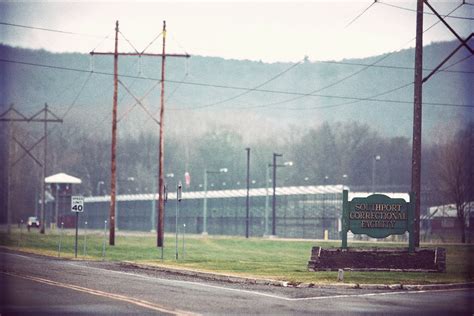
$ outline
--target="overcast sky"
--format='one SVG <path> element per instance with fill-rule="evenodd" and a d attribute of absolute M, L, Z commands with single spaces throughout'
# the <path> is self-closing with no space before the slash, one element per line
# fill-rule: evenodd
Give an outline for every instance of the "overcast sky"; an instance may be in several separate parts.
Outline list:
<path fill-rule="evenodd" d="M 120 31 L 140 51 L 161 32 L 163 19 L 167 21 L 168 34 L 167 43 L 167 52 L 181 53 L 185 51 L 193 55 L 214 56 L 237 59 L 261 60 L 266 62 L 285 61 L 297 61 L 308 55 L 311 61 L 373 56 L 414 46 L 415 26 L 415 12 L 391 6 L 415 9 L 416 1 L 379 0 L 356 21 L 346 27 L 349 22 L 372 4 L 374 0 L 354 1 L 260 1 L 162 1 L 146 2 L 124 1 L 117 3 L 109 1 L 49 2 L 31 3 L 20 2 L 0 3 L 0 22 L 80 33 L 80 35 L 64 34 L 4 25 L 0 25 L 0 39 L 4 44 L 32 48 L 41 48 L 56 52 L 88 52 L 97 47 L 96 51 L 111 51 L 113 47 L 113 32 L 116 20 L 120 20 Z M 440 23 L 425 33 L 424 38 L 425 45 L 433 41 L 454 40 L 453 35 Z M 473 31 L 473 21 L 451 18 L 450 23 L 461 35 L 466 36 Z M 460 4 L 462 0 L 441 1 L 430 1 L 441 13 L 446 14 Z M 469 17 L 474 16 L 474 5 L 464 5 L 451 15 Z M 425 15 L 425 29 L 438 20 L 435 16 Z M 134 51 L 121 36 L 120 51 Z M 161 52 L 161 38 L 150 48 L 149 52 Z M 109 39 L 101 42 L 109 34 Z"/>

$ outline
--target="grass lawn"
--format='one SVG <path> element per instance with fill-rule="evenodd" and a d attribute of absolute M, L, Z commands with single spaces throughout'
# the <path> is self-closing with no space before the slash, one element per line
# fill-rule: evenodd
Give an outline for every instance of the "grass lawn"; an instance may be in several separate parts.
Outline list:
<path fill-rule="evenodd" d="M 182 259 L 182 236 L 179 237 L 179 252 L 180 260 L 175 261 L 175 235 L 167 235 L 165 239 L 164 260 L 161 262 L 161 249 L 156 247 L 156 235 L 148 233 L 134 234 L 119 232 L 116 236 L 115 246 L 108 246 L 108 235 L 106 241 L 106 260 L 119 261 L 131 261 L 137 263 L 190 269 L 241 276 L 247 276 L 288 281 L 296 283 L 304 282 L 321 283 L 336 283 L 337 272 L 307 272 L 307 266 L 312 246 L 316 245 L 316 241 L 265 239 L 260 238 L 224 237 L 210 236 L 206 238 L 194 235 L 186 235 L 185 244 L 185 257 Z M 446 245 L 421 245 L 428 247 L 442 246 L 447 249 L 447 273 L 370 272 L 345 272 L 344 283 L 420 284 L 461 282 L 474 281 L 474 245 L 444 244 Z M 14 230 L 10 236 L 0 231 L 0 245 L 15 249 L 58 257 L 59 234 L 52 232 L 43 235 L 33 228 L 30 232 Z M 78 247 L 78 259 L 102 260 L 103 234 L 89 231 L 87 235 L 87 256 L 84 256 L 84 234 L 80 231 Z M 62 235 L 61 257 L 74 258 L 74 230 L 68 230 Z M 358 243 L 356 247 L 406 247 L 406 244 L 382 243 Z M 330 247 L 340 247 L 340 241 L 325 242 L 317 241 L 317 246 Z"/>

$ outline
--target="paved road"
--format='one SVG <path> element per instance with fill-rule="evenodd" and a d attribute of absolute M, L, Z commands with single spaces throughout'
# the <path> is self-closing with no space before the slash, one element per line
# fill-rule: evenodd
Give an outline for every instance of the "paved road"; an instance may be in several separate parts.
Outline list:
<path fill-rule="evenodd" d="M 246 315 L 261 314 L 270 315 L 283 314 L 288 315 L 311 314 L 394 314 L 405 315 L 409 314 L 442 315 L 455 314 L 474 315 L 474 289 L 461 289 L 430 291 L 376 291 L 349 289 L 321 288 L 301 289 L 259 285 L 244 285 L 201 280 L 107 262 L 70 261 L 33 255 L 28 255 L 0 249 L 0 315 L 63 315 L 67 314 L 82 315 L 180 315 L 205 314 L 224 315 L 235 314 Z"/>

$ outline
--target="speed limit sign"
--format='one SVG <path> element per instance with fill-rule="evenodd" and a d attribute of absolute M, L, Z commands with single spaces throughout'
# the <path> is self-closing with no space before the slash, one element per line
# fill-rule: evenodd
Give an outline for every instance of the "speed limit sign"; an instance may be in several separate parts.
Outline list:
<path fill-rule="evenodd" d="M 72 196 L 71 199 L 71 211 L 74 212 L 83 212 L 84 210 L 84 197 L 82 196 Z"/>

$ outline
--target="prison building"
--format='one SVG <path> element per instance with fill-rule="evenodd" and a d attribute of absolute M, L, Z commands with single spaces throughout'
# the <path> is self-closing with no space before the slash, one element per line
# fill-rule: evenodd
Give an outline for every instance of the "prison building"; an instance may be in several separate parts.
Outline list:
<path fill-rule="evenodd" d="M 340 239 L 342 204 L 342 191 L 349 188 L 342 185 L 316 186 L 278 187 L 275 194 L 275 235 L 279 237 L 298 238 L 324 238 L 325 232 L 329 239 Z M 186 233 L 202 234 L 203 230 L 204 199 L 207 199 L 207 232 L 211 235 L 223 235 L 244 236 L 246 228 L 246 189 L 230 190 L 205 191 L 183 192 L 182 199 L 179 203 L 178 227 L 180 231 L 185 227 Z M 129 195 L 118 195 L 116 199 L 116 227 L 120 230 L 143 231 L 154 231 L 157 225 L 156 207 L 158 194 L 131 194 Z M 249 215 L 249 236 L 259 236 L 272 235 L 273 190 L 264 188 L 254 188 L 249 191 L 250 202 Z M 84 221 L 88 221 L 88 228 L 100 229 L 104 227 L 104 221 L 109 218 L 110 195 L 85 197 L 85 211 L 82 215 L 81 227 Z M 165 232 L 175 232 L 176 226 L 176 193 L 169 192 L 165 206 Z M 393 198 L 400 197 L 408 200 L 408 194 L 400 193 L 383 193 Z M 350 192 L 350 199 L 355 196 L 362 197 L 372 194 L 367 192 Z"/>

